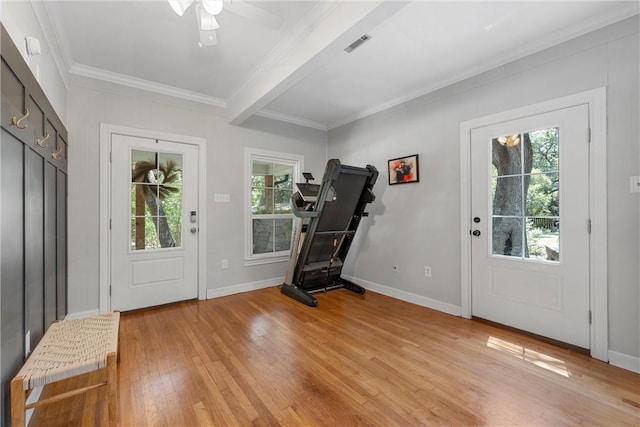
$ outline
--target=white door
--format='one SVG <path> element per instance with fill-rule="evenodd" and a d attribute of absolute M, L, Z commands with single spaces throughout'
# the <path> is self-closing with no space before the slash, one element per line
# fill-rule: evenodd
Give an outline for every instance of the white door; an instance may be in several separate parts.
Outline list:
<path fill-rule="evenodd" d="M 111 309 L 124 311 L 195 298 L 198 294 L 198 179 L 198 148 L 193 145 L 123 135 L 113 134 L 111 141 L 112 164 L 111 173 Z"/>
<path fill-rule="evenodd" d="M 471 133 L 472 255 L 472 315 L 585 348 L 589 348 L 589 149 L 588 108 L 587 104 L 475 129 Z"/>

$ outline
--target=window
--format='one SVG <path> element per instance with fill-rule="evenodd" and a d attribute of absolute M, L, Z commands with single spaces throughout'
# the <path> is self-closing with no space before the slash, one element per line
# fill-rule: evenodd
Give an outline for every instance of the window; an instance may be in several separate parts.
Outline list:
<path fill-rule="evenodd" d="M 247 214 L 247 224 L 246 265 L 280 261 L 288 259 L 290 248 L 293 223 L 293 216 L 290 204 L 291 197 L 294 190 L 294 182 L 298 180 L 302 166 L 302 157 L 294 155 L 257 150 L 246 149 L 247 165 L 246 184 L 248 205 L 246 210 Z"/>
<path fill-rule="evenodd" d="M 500 137 L 492 139 L 492 198 L 493 202 L 492 221 L 492 254 L 555 262 L 560 261 L 560 210 L 559 191 L 560 185 L 559 162 L 559 128 L 553 127 Z"/>

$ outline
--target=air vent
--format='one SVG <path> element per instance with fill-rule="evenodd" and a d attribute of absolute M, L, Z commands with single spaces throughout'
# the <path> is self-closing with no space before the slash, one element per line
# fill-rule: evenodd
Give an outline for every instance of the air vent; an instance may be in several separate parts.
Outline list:
<path fill-rule="evenodd" d="M 345 48 L 344 50 L 349 53 L 350 53 L 363 44 L 372 38 L 370 35 L 365 34 Z"/>

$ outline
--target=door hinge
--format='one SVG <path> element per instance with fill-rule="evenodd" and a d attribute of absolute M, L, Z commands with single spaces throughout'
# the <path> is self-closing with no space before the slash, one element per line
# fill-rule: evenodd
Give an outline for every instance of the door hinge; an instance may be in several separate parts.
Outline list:
<path fill-rule="evenodd" d="M 112 162 L 112 152 L 110 151 L 109 156 L 109 160 L 111 164 Z"/>
<path fill-rule="evenodd" d="M 588 128 L 587 142 L 590 143 L 591 143 L 592 137 L 592 132 L 591 128 Z"/>
<path fill-rule="evenodd" d="M 109 219 L 109 228 L 111 231 L 112 227 L 112 221 L 113 220 Z"/>
<path fill-rule="evenodd" d="M 588 233 L 591 234 L 592 225 L 591 220 L 592 219 L 588 219 L 587 225 Z"/>
<path fill-rule="evenodd" d="M 589 324 L 592 324 L 592 311 L 590 310 L 589 309 L 588 314 Z"/>
<path fill-rule="evenodd" d="M 109 289 L 109 295 L 111 298 L 112 292 L 112 287 L 110 284 Z"/>

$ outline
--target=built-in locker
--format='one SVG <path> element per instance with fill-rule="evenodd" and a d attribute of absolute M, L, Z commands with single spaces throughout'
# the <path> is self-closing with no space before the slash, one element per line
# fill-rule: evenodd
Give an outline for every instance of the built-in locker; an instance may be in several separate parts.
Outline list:
<path fill-rule="evenodd" d="M 0 426 L 10 426 L 10 381 L 23 364 L 29 352 L 35 348 L 52 322 L 67 316 L 67 132 L 41 88 L 3 26 L 0 24 L 1 67 L 0 144 L 0 259 L 1 263 L 0 280 L 1 313 L 0 320 L 0 369 L 2 384 L 0 391 Z"/>
<path fill-rule="evenodd" d="M 25 224 L 25 235 L 24 239 L 25 251 L 25 275 L 26 329 L 29 335 L 28 348 L 33 348 L 40 340 L 44 334 L 44 177 L 43 158 L 25 145 L 24 172 L 25 186 L 24 190 Z"/>
<path fill-rule="evenodd" d="M 47 162 L 45 166 L 44 193 L 44 199 L 45 203 L 44 208 L 45 213 L 44 216 L 44 322 L 45 326 L 50 324 L 57 319 L 57 242 L 56 238 L 57 230 L 57 171 L 55 167 Z"/>
<path fill-rule="evenodd" d="M 1 270 L 0 274 L 1 304 L 1 331 L 0 340 L 1 358 L 3 415 L 2 425 L 9 425 L 9 379 L 17 372 L 24 360 L 25 337 L 24 285 L 24 253 L 23 249 L 24 235 L 23 179 L 24 173 L 23 160 L 24 144 L 2 128 L 0 136 L 0 216 L 0 246 Z"/>

